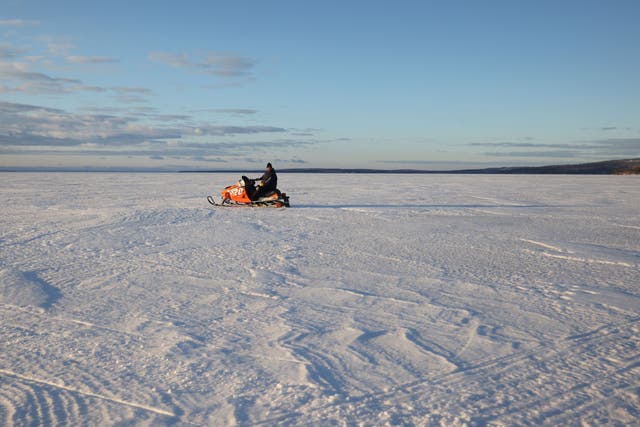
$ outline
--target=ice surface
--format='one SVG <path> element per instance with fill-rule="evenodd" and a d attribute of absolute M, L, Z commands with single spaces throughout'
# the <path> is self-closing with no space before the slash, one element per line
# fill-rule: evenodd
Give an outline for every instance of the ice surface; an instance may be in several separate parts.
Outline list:
<path fill-rule="evenodd" d="M 4 174 L 0 175 L 0 425 L 63 424 L 222 425 L 247 424 L 324 425 L 330 424 L 404 425 L 634 425 L 640 417 L 640 182 L 637 177 L 384 175 L 280 175 L 281 189 L 291 194 L 291 209 L 212 208 L 204 198 L 238 179 L 229 174 Z"/>

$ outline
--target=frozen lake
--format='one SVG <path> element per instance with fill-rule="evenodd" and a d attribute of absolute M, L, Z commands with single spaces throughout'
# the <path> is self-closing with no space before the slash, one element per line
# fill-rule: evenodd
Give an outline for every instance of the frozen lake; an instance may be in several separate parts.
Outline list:
<path fill-rule="evenodd" d="M 398 425 L 637 425 L 640 414 L 640 185 L 639 177 L 404 175 L 279 175 L 280 189 L 291 195 L 291 209 L 213 208 L 204 199 L 239 178 L 229 174 L 51 174 L 5 173 L 0 178 L 0 425 L 132 423 L 146 425 L 325 425 L 329 424 Z"/>

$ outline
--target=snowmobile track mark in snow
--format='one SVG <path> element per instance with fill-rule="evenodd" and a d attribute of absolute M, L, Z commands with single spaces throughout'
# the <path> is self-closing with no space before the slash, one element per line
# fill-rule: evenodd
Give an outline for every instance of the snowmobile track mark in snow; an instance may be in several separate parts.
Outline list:
<path fill-rule="evenodd" d="M 85 391 L 51 381 L 21 374 L 11 371 L 3 369 L 0 369 L 0 375 L 9 376 L 25 381 L 42 385 L 52 387 L 72 393 L 77 394 L 91 398 L 94 398 L 134 408 L 143 410 L 157 414 L 172 417 L 178 416 L 174 413 L 164 409 L 120 399 L 116 397 L 112 397 L 96 393 L 89 391 Z"/>

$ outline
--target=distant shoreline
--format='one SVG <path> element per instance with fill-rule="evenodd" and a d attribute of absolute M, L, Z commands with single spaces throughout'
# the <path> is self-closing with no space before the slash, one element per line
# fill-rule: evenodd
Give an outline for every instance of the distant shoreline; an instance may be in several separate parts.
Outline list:
<path fill-rule="evenodd" d="M 499 174 L 528 175 L 532 174 L 579 175 L 640 175 L 640 158 L 630 159 L 612 160 L 579 164 L 537 166 L 499 167 L 476 169 L 444 170 L 398 169 L 339 168 L 289 168 L 277 169 L 278 173 L 327 174 L 470 174 Z M 0 172 L 10 173 L 31 172 L 48 172 L 53 173 L 57 172 L 76 173 L 233 173 L 244 174 L 261 173 L 263 170 L 243 170 L 239 169 L 221 170 L 177 170 L 110 168 L 0 168 Z"/>

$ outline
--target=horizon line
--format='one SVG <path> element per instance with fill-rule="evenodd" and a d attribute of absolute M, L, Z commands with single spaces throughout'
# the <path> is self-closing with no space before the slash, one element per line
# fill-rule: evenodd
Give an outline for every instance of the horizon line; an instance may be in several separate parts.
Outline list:
<path fill-rule="evenodd" d="M 297 168 L 287 168 L 277 169 L 281 173 L 336 173 L 421 174 L 480 174 L 484 173 L 490 174 L 520 171 L 526 172 L 539 170 L 543 171 L 561 168 L 573 169 L 582 167 L 617 164 L 628 162 L 640 162 L 640 158 L 627 158 L 625 159 L 614 159 L 583 163 L 574 163 L 532 166 L 490 166 L 483 168 L 469 168 L 440 170 L 407 168 L 399 169 L 353 168 L 319 167 Z M 260 173 L 263 169 L 169 169 L 136 167 L 138 168 L 116 167 L 0 167 L 0 172 L 7 173 L 17 173 L 26 172 L 37 173 L 42 172 L 59 173 L 243 173 Z M 593 174 L 602 174 L 602 171 L 597 172 Z"/>

